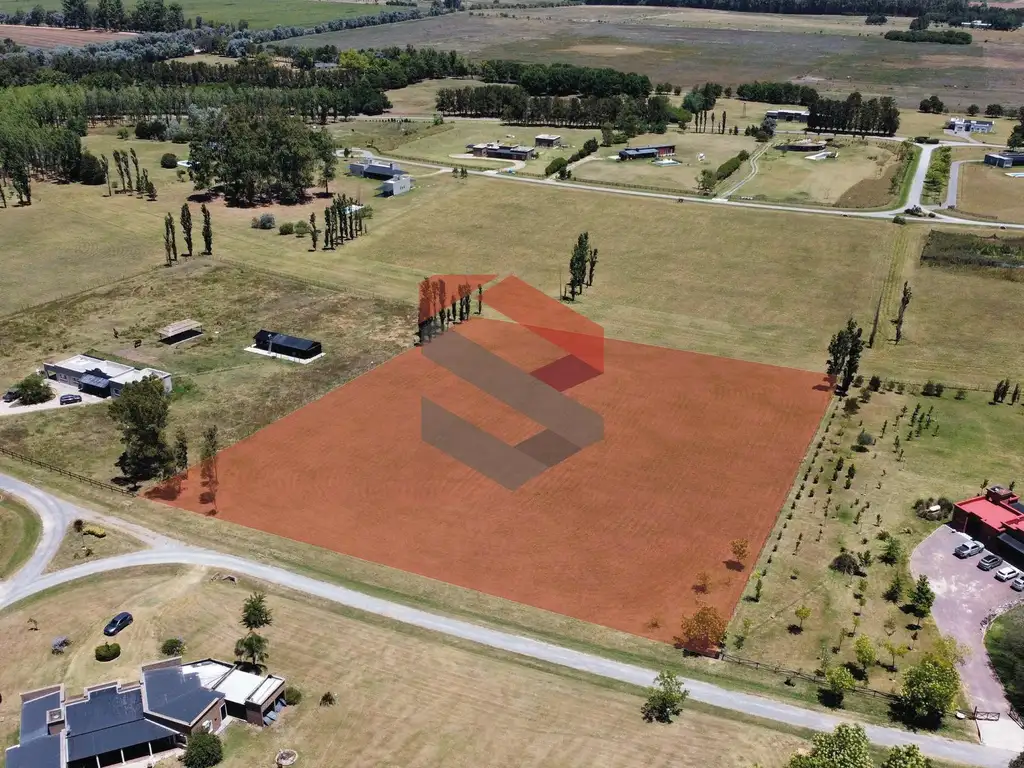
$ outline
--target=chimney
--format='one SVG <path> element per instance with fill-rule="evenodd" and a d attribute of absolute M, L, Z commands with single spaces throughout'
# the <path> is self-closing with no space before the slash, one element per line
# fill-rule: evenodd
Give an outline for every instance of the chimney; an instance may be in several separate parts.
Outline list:
<path fill-rule="evenodd" d="M 62 708 L 57 708 L 47 712 L 46 718 L 47 720 L 47 731 L 49 735 L 54 735 L 64 730 L 65 726 L 65 717 Z"/>

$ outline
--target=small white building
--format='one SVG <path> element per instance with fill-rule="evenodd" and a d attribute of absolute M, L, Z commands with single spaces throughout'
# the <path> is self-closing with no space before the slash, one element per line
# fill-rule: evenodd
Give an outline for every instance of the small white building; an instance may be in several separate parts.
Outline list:
<path fill-rule="evenodd" d="M 156 377 L 162 381 L 164 391 L 169 394 L 173 386 L 172 378 L 170 373 L 148 367 L 137 369 L 130 366 L 84 354 L 80 354 L 58 362 L 44 363 L 43 367 L 47 378 L 74 386 L 87 393 L 103 397 L 109 396 L 118 397 L 126 384 L 150 377 Z"/>
<path fill-rule="evenodd" d="M 977 120 L 970 118 L 961 118 L 955 117 L 950 119 L 946 127 L 957 132 L 966 132 L 991 133 L 994 129 L 994 122 L 987 120 Z"/>
<path fill-rule="evenodd" d="M 262 727 L 276 720 L 278 714 L 284 706 L 284 696 L 285 678 L 273 675 L 258 675 L 243 670 L 236 664 L 231 664 L 218 660 L 209 658 L 182 665 L 183 674 L 196 674 L 204 688 L 223 695 L 226 706 L 226 714 Z"/>
<path fill-rule="evenodd" d="M 389 197 L 405 193 L 412 189 L 412 178 L 407 175 L 390 178 L 383 182 L 378 189 L 382 197 Z"/>

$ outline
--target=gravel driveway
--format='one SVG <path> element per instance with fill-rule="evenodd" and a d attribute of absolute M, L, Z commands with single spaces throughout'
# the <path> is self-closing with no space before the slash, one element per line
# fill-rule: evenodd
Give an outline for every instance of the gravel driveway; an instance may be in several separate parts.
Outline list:
<path fill-rule="evenodd" d="M 50 385 L 54 392 L 54 398 L 44 403 L 32 405 L 22 405 L 18 402 L 10 403 L 0 403 L 0 417 L 17 415 L 37 411 L 61 408 L 77 407 L 102 402 L 106 399 L 78 391 L 77 387 L 53 380 L 48 380 Z M 59 401 L 60 395 L 75 394 L 82 396 L 82 402 L 66 406 L 60 406 Z"/>

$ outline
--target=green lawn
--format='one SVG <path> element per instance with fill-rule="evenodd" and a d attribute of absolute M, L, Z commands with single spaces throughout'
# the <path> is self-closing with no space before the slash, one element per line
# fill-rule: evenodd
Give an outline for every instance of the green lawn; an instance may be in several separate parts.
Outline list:
<path fill-rule="evenodd" d="M 29 508 L 12 498 L 0 495 L 0 579 L 6 578 L 15 572 L 28 560 L 35 548 L 41 534 L 41 521 Z"/>

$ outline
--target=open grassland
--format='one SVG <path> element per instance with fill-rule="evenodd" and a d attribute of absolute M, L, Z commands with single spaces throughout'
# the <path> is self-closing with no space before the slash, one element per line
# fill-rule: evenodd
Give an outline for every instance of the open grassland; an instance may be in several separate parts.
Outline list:
<path fill-rule="evenodd" d="M 0 495 L 0 579 L 6 578 L 15 572 L 28 560 L 38 541 L 41 533 L 41 524 L 39 519 L 29 508 L 12 498 Z"/>
<path fill-rule="evenodd" d="M 754 721 L 734 720 L 695 704 L 671 727 L 652 727 L 639 718 L 640 692 L 393 624 L 294 593 L 267 589 L 274 623 L 262 633 L 270 640 L 270 672 L 283 676 L 305 694 L 301 705 L 286 709 L 273 727 L 261 731 L 236 722 L 225 732 L 225 768 L 240 768 L 272 762 L 279 748 L 297 748 L 304 764 L 318 768 L 386 762 L 410 766 L 529 766 L 592 765 L 744 768 L 756 759 L 760 765 L 780 768 L 804 741 L 799 736 L 771 730 Z M 3 736 L 17 728 L 16 692 L 63 680 L 70 695 L 87 685 L 113 679 L 137 681 L 139 664 L 158 659 L 161 640 L 178 635 L 186 641 L 186 658 L 232 658 L 234 642 L 243 633 L 236 620 L 243 600 L 255 585 L 212 580 L 214 573 L 200 569 L 154 569 L 123 572 L 45 594 L 0 615 L 0 648 L 15 652 L 23 663 L 2 665 L 0 683 L 10 694 L 0 707 Z M 122 609 L 132 610 L 136 622 L 119 636 L 122 657 L 102 665 L 91 654 L 110 615 Z M 49 641 L 57 634 L 68 634 L 74 643 L 62 657 L 49 654 Z M 328 689 L 336 695 L 337 705 L 319 708 L 318 699 Z M 29 616 L 40 624 L 38 633 L 26 630 Z"/>
<path fill-rule="evenodd" d="M 881 30 L 863 25 L 863 17 L 847 20 L 836 17 L 807 25 L 799 18 L 721 13 L 714 25 L 689 22 L 689 16 L 707 15 L 705 10 L 580 6 L 465 14 L 396 25 L 303 37 L 296 44 L 313 47 L 329 43 L 342 47 L 358 48 L 408 44 L 457 50 L 477 59 L 500 58 L 542 62 L 559 61 L 645 73 L 656 82 L 667 81 L 689 88 L 693 83 L 709 81 L 732 85 L 755 80 L 800 80 L 830 95 L 845 96 L 854 89 L 867 95 L 894 96 L 904 108 L 915 108 L 921 99 L 936 93 L 954 110 L 965 110 L 969 104 L 1018 103 L 1023 41 L 1016 33 L 975 36 L 975 45 L 906 44 L 883 40 Z M 741 16 L 741 26 L 773 24 L 774 28 L 735 28 L 728 19 Z"/>
<path fill-rule="evenodd" d="M 976 494 L 984 481 L 1007 484 L 1024 473 L 1024 460 L 1014 448 L 1024 415 L 1020 406 L 988 405 L 985 393 L 969 392 L 964 400 L 955 400 L 955 391 L 947 388 L 941 398 L 899 394 L 882 390 L 850 417 L 839 410 L 816 439 L 798 477 L 797 484 L 756 567 L 765 573 L 761 601 L 753 602 L 753 584 L 731 623 L 732 645 L 742 656 L 809 671 L 820 668 L 822 645 L 831 651 L 833 663 L 855 665 L 854 636 L 864 634 L 879 647 L 879 664 L 869 667 L 867 685 L 889 691 L 899 686 L 899 676 L 882 644 L 906 645 L 912 650 L 896 664 L 899 671 L 916 662 L 938 637 L 935 624 L 927 618 L 918 629 L 915 618 L 901 609 L 906 599 L 894 604 L 883 597 L 899 567 L 910 580 L 906 567 L 879 562 L 886 543 L 878 537 L 884 532 L 900 540 L 908 553 L 939 524 L 916 517 L 911 505 L 917 499 L 944 496 L 954 501 Z M 874 559 L 861 576 L 846 576 L 827 568 L 842 546 L 853 552 L 871 551 Z M 862 429 L 877 440 L 865 453 L 853 449 Z M 806 605 L 812 612 L 800 631 L 795 609 Z M 917 407 L 925 424 L 920 433 L 909 422 Z M 850 465 L 856 468 L 849 490 L 844 487 Z M 845 461 L 837 479 L 833 480 L 837 459 Z M 898 436 L 904 459 L 893 449 Z M 887 629 L 884 624 L 890 617 L 896 625 Z"/>
<path fill-rule="evenodd" d="M 452 131 L 456 127 L 452 123 L 433 125 L 430 121 L 401 119 L 384 117 L 379 119 L 353 120 L 330 124 L 328 128 L 336 143 L 343 147 L 369 149 L 379 152 L 391 151 L 405 144 Z"/>
<path fill-rule="evenodd" d="M 758 158 L 758 174 L 742 187 L 739 194 L 765 200 L 788 203 L 805 203 L 861 207 L 880 207 L 891 201 L 893 196 L 889 193 L 891 178 L 897 167 L 894 152 L 883 144 L 858 140 L 839 140 L 825 148 L 838 153 L 837 157 L 809 161 L 808 156 L 816 153 L 797 152 L 770 149 Z"/>
<path fill-rule="evenodd" d="M 133 537 L 118 530 L 87 524 L 82 533 L 76 532 L 73 526 L 69 526 L 57 552 L 47 566 L 47 572 L 53 572 L 89 561 L 98 560 L 140 550 L 145 546 Z M 98 529 L 104 536 L 98 536 L 88 531 Z"/>
<path fill-rule="evenodd" d="M 390 90 L 385 93 L 393 105 L 388 113 L 396 115 L 431 115 L 435 113 L 436 99 L 438 91 L 442 89 L 460 89 L 468 87 L 474 88 L 484 84 L 480 81 L 471 79 L 444 78 L 422 81 L 403 88 Z"/>
<path fill-rule="evenodd" d="M 1005 175 L 1016 169 L 1006 169 L 989 166 L 982 163 L 972 163 L 961 165 L 957 195 L 957 212 L 973 217 L 1011 222 L 1024 223 L 1024 178 L 1015 178 Z"/>

